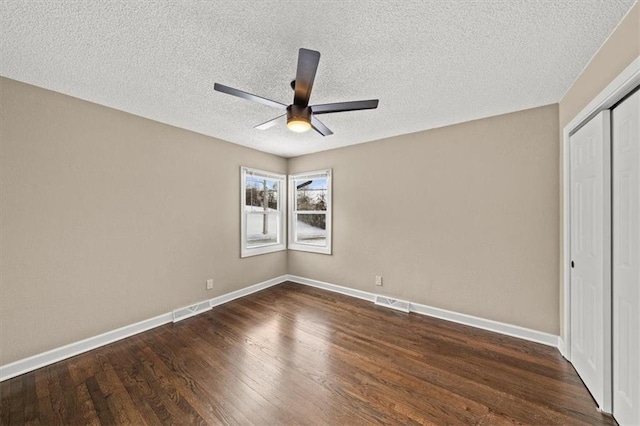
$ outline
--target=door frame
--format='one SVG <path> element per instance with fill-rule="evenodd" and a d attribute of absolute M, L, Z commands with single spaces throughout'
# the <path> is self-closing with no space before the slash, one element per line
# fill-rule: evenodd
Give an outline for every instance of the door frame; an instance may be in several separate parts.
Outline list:
<path fill-rule="evenodd" d="M 571 362 L 571 275 L 570 260 L 571 246 L 570 241 L 571 219 L 570 202 L 571 198 L 570 183 L 571 168 L 570 159 L 570 150 L 569 137 L 583 125 L 597 115 L 601 111 L 609 109 L 625 96 L 640 83 L 640 55 L 634 61 L 630 64 L 563 128 L 562 136 L 563 168 L 563 260 L 561 264 L 563 281 L 563 332 L 558 346 L 561 353 L 567 360 Z M 605 361 L 609 360 L 609 366 L 605 365 L 604 372 L 605 392 L 603 406 L 598 408 L 602 411 L 608 413 L 612 413 L 612 387 L 611 352 L 605 355 Z M 610 342 L 612 338 L 612 329 L 605 330 L 604 340 Z M 605 306 L 605 314 L 611 316 L 611 306 Z M 610 230 L 610 217 L 608 225 Z"/>

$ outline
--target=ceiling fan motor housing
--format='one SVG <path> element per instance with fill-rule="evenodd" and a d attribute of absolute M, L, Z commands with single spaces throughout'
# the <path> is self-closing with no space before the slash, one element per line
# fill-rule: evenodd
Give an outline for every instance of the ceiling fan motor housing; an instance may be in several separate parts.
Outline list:
<path fill-rule="evenodd" d="M 311 109 L 307 106 L 305 107 L 293 104 L 287 107 L 287 123 L 296 122 L 305 122 L 310 124 L 311 120 Z"/>

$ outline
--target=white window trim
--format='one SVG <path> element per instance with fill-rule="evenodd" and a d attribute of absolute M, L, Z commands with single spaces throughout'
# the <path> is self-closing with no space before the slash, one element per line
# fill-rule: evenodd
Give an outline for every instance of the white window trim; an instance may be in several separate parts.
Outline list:
<path fill-rule="evenodd" d="M 324 169 L 315 171 L 299 173 L 293 175 L 289 175 L 289 187 L 288 191 L 289 195 L 288 216 L 288 249 L 309 252 L 324 254 L 332 254 L 332 169 Z M 295 218 L 297 213 L 295 212 L 296 200 L 296 188 L 295 181 L 320 177 L 318 176 L 326 177 L 327 181 L 327 192 L 326 227 L 326 246 L 320 246 L 309 244 L 300 243 L 295 241 Z M 307 212 L 307 214 L 313 214 L 318 212 Z"/>
<path fill-rule="evenodd" d="M 241 167 L 240 180 L 240 193 L 241 239 L 240 243 L 241 247 L 241 258 L 286 250 L 286 239 L 285 235 L 286 229 L 286 184 L 287 180 L 285 175 L 248 167 Z M 280 181 L 280 185 L 278 197 L 278 209 L 277 213 L 278 233 L 278 242 L 264 245 L 249 247 L 247 245 L 247 241 L 246 222 L 247 214 L 265 214 L 260 212 L 250 213 L 245 211 L 246 195 L 246 176 L 255 175 Z"/>

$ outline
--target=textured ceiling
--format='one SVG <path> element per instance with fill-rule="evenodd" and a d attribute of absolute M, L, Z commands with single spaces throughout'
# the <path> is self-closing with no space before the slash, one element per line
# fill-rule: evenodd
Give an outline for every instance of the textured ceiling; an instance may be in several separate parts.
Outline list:
<path fill-rule="evenodd" d="M 286 157 L 294 156 L 557 102 L 636 0 L 445 1 L 319 1 L 68 1 L 0 1 L 1 75 L 169 124 Z M 380 98 L 379 109 L 318 116 L 335 134 L 325 138 L 312 131 L 300 135 L 286 130 L 285 123 L 262 132 L 252 127 L 282 113 L 278 110 L 213 91 L 214 81 L 288 104 L 294 96 L 289 84 L 295 75 L 298 48 L 318 50 L 322 53 L 310 104 Z"/>

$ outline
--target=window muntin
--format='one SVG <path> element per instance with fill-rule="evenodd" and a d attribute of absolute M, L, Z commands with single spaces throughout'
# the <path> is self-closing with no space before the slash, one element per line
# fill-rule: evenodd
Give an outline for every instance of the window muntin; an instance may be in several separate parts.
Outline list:
<path fill-rule="evenodd" d="M 330 254 L 331 250 L 331 170 L 325 170 L 314 172 L 297 174 L 289 177 L 290 206 L 289 249 L 299 250 Z"/>
<path fill-rule="evenodd" d="M 285 249 L 284 237 L 285 233 L 284 224 L 284 208 L 285 176 L 280 174 L 242 167 L 241 172 L 241 196 L 242 200 L 241 225 L 241 257 L 244 257 L 283 250 Z"/>

